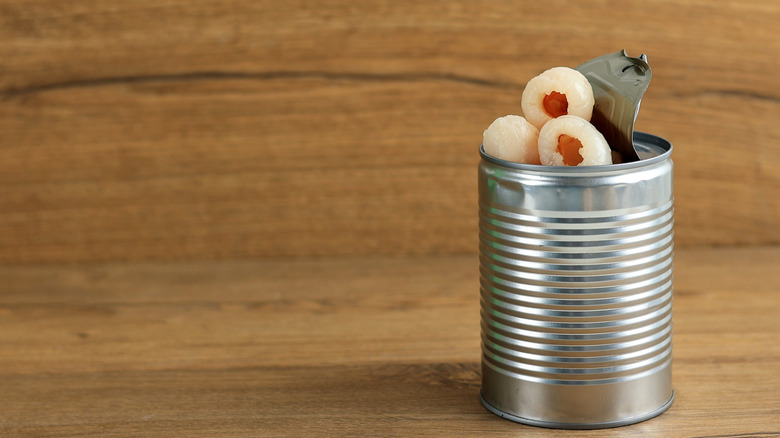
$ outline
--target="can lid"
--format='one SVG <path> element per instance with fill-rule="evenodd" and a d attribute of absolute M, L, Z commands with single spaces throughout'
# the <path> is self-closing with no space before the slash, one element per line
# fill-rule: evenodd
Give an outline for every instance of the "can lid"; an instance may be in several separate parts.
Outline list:
<path fill-rule="evenodd" d="M 647 57 L 643 54 L 636 58 L 629 57 L 623 50 L 589 60 L 575 68 L 587 78 L 593 89 L 595 104 L 591 122 L 604 136 L 611 148 L 621 153 L 625 162 L 636 161 L 640 159 L 632 141 L 635 121 L 639 110 L 641 99 L 649 85 L 652 75 L 651 69 L 647 62 Z"/>

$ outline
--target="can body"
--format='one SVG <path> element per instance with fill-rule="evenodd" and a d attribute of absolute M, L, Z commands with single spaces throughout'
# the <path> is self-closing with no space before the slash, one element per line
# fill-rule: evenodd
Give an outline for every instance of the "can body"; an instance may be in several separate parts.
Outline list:
<path fill-rule="evenodd" d="M 501 161 L 483 153 L 479 168 L 480 277 L 482 349 L 482 402 L 489 410 L 505 418 L 532 425 L 561 428 L 595 428 L 620 426 L 648 419 L 663 412 L 674 399 L 671 380 L 672 338 L 673 198 L 671 143 L 650 134 L 636 133 L 633 139 L 642 161 L 605 166 L 577 167 L 534 166 Z"/>

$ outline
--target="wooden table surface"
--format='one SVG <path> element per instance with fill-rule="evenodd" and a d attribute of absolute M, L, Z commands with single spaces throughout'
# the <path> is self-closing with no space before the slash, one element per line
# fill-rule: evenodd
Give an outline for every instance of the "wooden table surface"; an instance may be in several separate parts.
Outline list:
<path fill-rule="evenodd" d="M 341 258 L 288 261 L 244 261 L 9 267 L 1 268 L 0 319 L 0 436 L 62 437 L 67 436 L 265 436 L 604 436 L 761 437 L 780 436 L 780 269 L 780 248 L 677 250 L 675 262 L 674 334 L 674 384 L 677 399 L 666 414 L 637 425 L 601 431 L 554 431 L 515 424 L 487 412 L 479 403 L 480 369 L 477 260 L 475 256 Z"/>

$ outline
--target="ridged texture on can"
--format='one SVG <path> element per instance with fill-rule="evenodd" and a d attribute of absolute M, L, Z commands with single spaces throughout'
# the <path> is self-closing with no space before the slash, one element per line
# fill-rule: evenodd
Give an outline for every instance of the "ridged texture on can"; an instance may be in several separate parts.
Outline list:
<path fill-rule="evenodd" d="M 491 365 L 521 378 L 561 384 L 608 383 L 650 372 L 667 361 L 671 353 L 672 279 L 672 201 L 641 212 L 574 219 L 566 217 L 534 217 L 481 206 L 482 259 L 481 282 L 483 346 L 485 358 Z"/>
<path fill-rule="evenodd" d="M 551 386 L 551 390 L 560 385 L 597 385 L 616 384 L 649 376 L 661 370 L 670 373 L 672 329 L 673 213 L 671 160 L 661 157 L 627 166 L 603 166 L 593 170 L 537 170 L 530 166 L 504 167 L 500 163 L 483 160 L 480 166 L 480 272 L 483 369 L 500 374 L 505 378 Z M 511 393 L 492 398 L 511 400 Z"/>

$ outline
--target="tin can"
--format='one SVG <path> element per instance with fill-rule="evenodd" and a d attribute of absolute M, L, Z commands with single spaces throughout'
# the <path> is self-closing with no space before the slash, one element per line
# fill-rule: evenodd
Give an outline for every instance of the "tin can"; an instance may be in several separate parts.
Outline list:
<path fill-rule="evenodd" d="M 556 428 L 587 429 L 614 427 L 640 422 L 660 414 L 672 404 L 673 394 L 671 378 L 672 346 L 673 194 L 671 143 L 659 137 L 635 131 L 633 140 L 641 160 L 622 164 L 582 167 L 539 166 L 513 163 L 490 157 L 480 147 L 479 184 L 480 272 L 482 355 L 482 402 L 487 409 L 504 418 L 526 424 Z"/>

